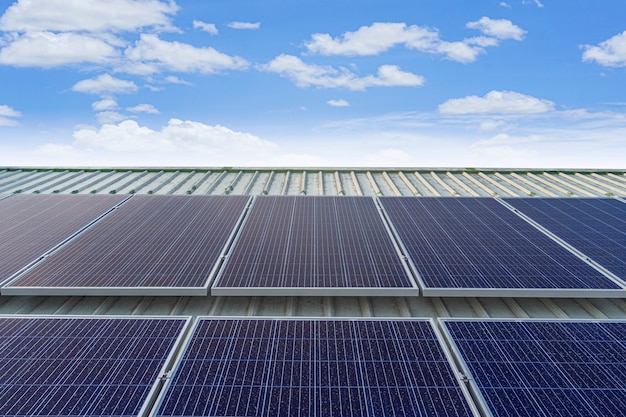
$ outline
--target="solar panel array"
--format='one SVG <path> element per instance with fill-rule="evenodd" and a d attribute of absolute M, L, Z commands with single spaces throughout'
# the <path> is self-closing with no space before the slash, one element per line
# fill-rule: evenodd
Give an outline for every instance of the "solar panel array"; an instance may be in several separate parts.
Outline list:
<path fill-rule="evenodd" d="M 256 198 L 222 273 L 212 287 L 212 294 L 217 295 L 271 294 L 276 295 L 310 295 L 314 294 L 341 295 L 396 295 L 419 294 L 382 219 L 373 199 L 354 197 L 265 197 Z"/>
<path fill-rule="evenodd" d="M 429 320 L 365 320 L 223 319 L 200 319 L 157 408 L 155 416 L 322 416 L 326 417 L 373 416 L 471 416 L 473 412 Z"/>
<path fill-rule="evenodd" d="M 424 284 L 424 295 L 452 295 L 465 296 L 471 294 L 485 296 L 493 295 L 500 296 L 504 295 L 553 297 L 586 294 L 599 296 L 624 295 L 621 287 L 492 198 L 403 198 L 383 197 L 379 199 Z"/>
<path fill-rule="evenodd" d="M 0 416 L 137 416 L 142 409 L 147 410 L 149 406 L 149 397 L 155 394 L 158 380 L 186 323 L 187 319 L 95 318 L 65 318 L 0 317 Z"/>
<path fill-rule="evenodd" d="M 86 226 L 124 200 L 128 196 L 112 195 L 85 196 L 63 195 L 17 195 L 0 201 L 0 282 L 5 281 L 24 268 Z"/>
<path fill-rule="evenodd" d="M 626 204 L 616 199 L 554 199 L 540 198 L 528 199 L 505 199 L 505 201 L 574 247 L 579 250 L 622 279 L 626 279 Z"/>
<path fill-rule="evenodd" d="M 488 416 L 526 417 L 544 416 L 585 417 L 626 416 L 626 321 L 607 321 L 585 322 L 532 320 L 518 321 L 474 320 L 452 320 L 442 320 L 467 369 L 467 376 L 481 397 Z"/>
<path fill-rule="evenodd" d="M 135 196 L 120 207 L 74 239 L 5 288 L 2 294 L 113 294 L 206 295 L 210 279 L 250 197 L 239 196 Z"/>

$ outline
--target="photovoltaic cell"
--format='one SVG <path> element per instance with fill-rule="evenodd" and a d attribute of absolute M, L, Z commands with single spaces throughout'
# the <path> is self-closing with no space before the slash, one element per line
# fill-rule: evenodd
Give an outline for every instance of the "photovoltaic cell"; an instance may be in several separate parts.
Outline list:
<path fill-rule="evenodd" d="M 209 280 L 230 237 L 249 200 L 246 196 L 135 196 L 18 279 L 3 289 L 3 294 L 109 294 L 206 295 Z"/>
<path fill-rule="evenodd" d="M 282 295 L 286 294 L 299 295 L 360 295 L 376 295 L 383 289 L 388 296 L 392 290 L 404 294 L 418 291 L 411 279 L 372 199 L 364 197 L 296 197 L 271 196 L 256 198 L 222 273 L 211 288 L 214 295 L 264 294 Z"/>
<path fill-rule="evenodd" d="M 137 416 L 149 397 L 154 394 L 153 389 L 188 319 L 125 318 L 13 317 L 0 317 L 0 416 Z"/>
<path fill-rule="evenodd" d="M 492 295 L 540 296 L 547 297 L 570 296 L 583 293 L 587 296 L 618 296 L 624 292 L 618 284 L 606 277 L 494 199 L 488 198 L 431 198 L 381 197 L 380 201 L 421 278 L 424 286 L 424 295 L 467 295 L 473 291 L 477 295 L 487 296 Z"/>
<path fill-rule="evenodd" d="M 465 320 L 441 319 L 468 372 L 467 376 L 482 398 L 488 415 L 514 417 L 556 416 L 571 417 L 626 416 L 626 321 L 609 321 L 483 320 Z"/>
<path fill-rule="evenodd" d="M 117 195 L 89 196 L 81 195 L 16 195 L 0 201 L 0 282 L 4 281 L 55 247 L 124 200 L 127 196 Z"/>
<path fill-rule="evenodd" d="M 626 203 L 613 199 L 591 199 L 581 198 L 575 199 L 539 198 L 525 199 L 503 199 L 508 203 L 607 269 L 622 279 L 626 279 Z"/>
<path fill-rule="evenodd" d="M 220 319 L 205 318 L 200 320 L 157 407 L 156 416 L 261 416 L 268 417 L 291 416 L 298 417 L 395 416 L 471 416 L 473 412 L 429 320 L 362 320 Z"/>

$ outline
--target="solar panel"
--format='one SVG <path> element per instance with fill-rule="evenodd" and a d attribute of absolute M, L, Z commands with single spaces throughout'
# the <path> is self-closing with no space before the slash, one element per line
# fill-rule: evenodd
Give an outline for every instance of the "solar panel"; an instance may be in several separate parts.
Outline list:
<path fill-rule="evenodd" d="M 0 317 L 0 416 L 136 416 L 146 411 L 157 393 L 159 379 L 173 356 L 174 347 L 180 342 L 180 336 L 189 319 L 179 318 L 88 318 L 66 317 Z"/>
<path fill-rule="evenodd" d="M 621 287 L 495 200 L 490 198 L 429 198 L 381 197 L 380 201 L 396 232 L 419 275 L 424 288 L 422 293 L 427 296 L 502 296 L 571 297 L 583 295 L 587 297 L 620 297 L 625 294 Z"/>
<path fill-rule="evenodd" d="M 455 350 L 462 361 L 468 380 L 482 402 L 482 406 L 487 416 L 538 416 L 597 417 L 626 415 L 626 321 L 620 321 L 496 320 L 469 320 L 441 319 Z"/>
<path fill-rule="evenodd" d="M 621 279 L 626 279 L 626 204 L 618 200 L 605 198 L 595 199 L 578 198 L 574 199 L 537 198 L 529 199 L 504 199 L 504 201 L 520 211 L 598 263 Z"/>
<path fill-rule="evenodd" d="M 113 213 L 109 215 L 3 289 L 2 294 L 77 295 L 207 295 L 209 282 L 250 198 L 243 196 L 146 196 L 133 197 Z"/>
<path fill-rule="evenodd" d="M 0 201 L 0 283 L 8 279 L 49 251 L 123 201 L 128 196 L 116 195 L 90 196 L 80 195 L 16 195 Z"/>
<path fill-rule="evenodd" d="M 373 199 L 364 197 L 303 197 L 266 196 L 256 198 L 220 276 L 216 280 L 210 292 L 215 295 L 418 295 L 418 289 L 409 274 L 375 204 Z"/>
<path fill-rule="evenodd" d="M 198 323 L 170 380 L 157 404 L 155 416 L 266 416 L 322 416 L 326 417 L 365 416 L 449 416 L 471 416 L 476 410 L 468 401 L 467 391 L 459 383 L 430 320 L 422 319 L 400 320 L 292 319 L 231 319 L 201 318 Z"/>

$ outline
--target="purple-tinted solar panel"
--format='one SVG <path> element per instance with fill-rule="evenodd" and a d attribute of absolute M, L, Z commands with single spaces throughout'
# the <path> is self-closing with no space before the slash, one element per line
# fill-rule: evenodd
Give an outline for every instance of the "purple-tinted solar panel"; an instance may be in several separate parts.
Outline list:
<path fill-rule="evenodd" d="M 116 195 L 16 195 L 0 201 L 0 282 L 4 281 L 55 247 L 124 200 L 128 196 Z"/>
<path fill-rule="evenodd" d="M 5 288 L 3 293 L 58 294 L 132 294 L 145 295 L 153 288 L 153 294 L 170 295 L 183 294 L 206 295 L 209 280 L 250 197 L 242 196 L 169 196 L 134 196 L 127 202 Z"/>
<path fill-rule="evenodd" d="M 322 320 L 270 319 L 222 319 L 202 318 L 199 322 L 156 409 L 156 416 L 270 417 L 293 416 L 312 416 L 335 417 L 361 416 L 368 417 L 472 416 L 473 411 L 429 320 L 357 320 L 335 319 Z"/>
<path fill-rule="evenodd" d="M 0 317 L 0 416 L 137 416 L 146 403 L 172 352 L 188 319 L 152 318 L 140 318 Z"/>
<path fill-rule="evenodd" d="M 402 295 L 411 294 L 417 295 L 417 291 L 385 226 L 373 199 L 366 197 L 301 197 L 268 196 L 256 198 L 239 236 L 221 274 L 211 289 L 214 295 L 261 294 L 282 294 L 305 295 L 315 294 L 342 295 L 357 295 L 359 291 L 371 291 L 367 295 L 390 294 L 392 290 Z"/>
<path fill-rule="evenodd" d="M 477 295 L 504 295 L 503 290 L 510 290 L 509 295 L 554 297 L 581 294 L 594 297 L 594 290 L 599 290 L 595 296 L 623 296 L 624 292 L 620 286 L 583 261 L 494 199 L 488 198 L 429 198 L 383 197 L 379 199 L 423 282 L 425 295 L 444 295 L 455 289 L 454 295 L 467 295 L 469 290 L 475 291 Z"/>

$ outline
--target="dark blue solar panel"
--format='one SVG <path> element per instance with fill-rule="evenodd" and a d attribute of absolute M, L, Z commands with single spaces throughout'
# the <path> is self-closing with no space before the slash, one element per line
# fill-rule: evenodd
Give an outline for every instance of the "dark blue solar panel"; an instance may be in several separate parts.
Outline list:
<path fill-rule="evenodd" d="M 626 279 L 626 203 L 613 199 L 572 199 L 538 198 L 528 199 L 505 199 L 505 201 L 610 271 L 622 279 Z"/>
<path fill-rule="evenodd" d="M 547 416 L 586 416 L 626 416 L 626 322 L 605 321 L 601 322 L 543 321 L 447 320 L 443 321 L 469 372 L 468 376 L 480 392 L 487 407 L 493 416 Z"/>
<path fill-rule="evenodd" d="M 157 416 L 322 416 L 326 417 L 365 416 L 471 416 L 472 412 L 429 321 L 425 320 L 373 320 L 203 319 L 199 323 L 157 410 Z"/>
<path fill-rule="evenodd" d="M 257 197 L 221 275 L 212 288 L 284 288 L 288 287 L 309 288 L 395 288 L 410 289 L 414 287 L 373 200 L 364 197 Z"/>
<path fill-rule="evenodd" d="M 136 416 L 148 399 L 148 395 L 155 384 L 186 322 L 184 319 L 68 318 L 50 318 L 0 317 L 0 416 Z"/>
<path fill-rule="evenodd" d="M 535 289 L 620 289 L 618 285 L 578 258 L 494 199 L 488 198 L 406 198 L 382 197 L 381 202 L 395 229 L 427 288 Z"/>

